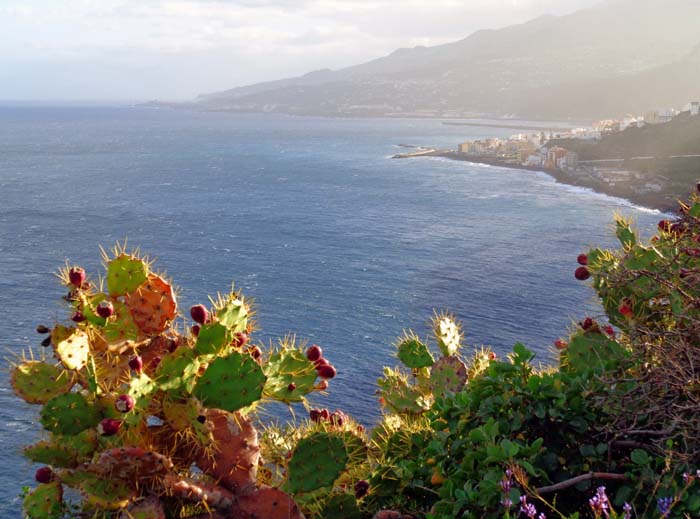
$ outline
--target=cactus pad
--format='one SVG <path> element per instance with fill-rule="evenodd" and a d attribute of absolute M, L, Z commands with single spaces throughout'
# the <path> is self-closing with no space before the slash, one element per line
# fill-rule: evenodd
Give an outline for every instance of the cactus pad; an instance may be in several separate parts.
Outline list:
<path fill-rule="evenodd" d="M 198 467 L 206 474 L 219 481 L 221 485 L 237 494 L 249 493 L 255 486 L 258 463 L 260 459 L 260 451 L 257 432 L 250 419 L 244 417 L 238 413 L 230 413 L 216 409 L 206 411 L 206 424 L 210 431 L 213 441 L 212 447 L 198 456 L 196 462 Z"/>
<path fill-rule="evenodd" d="M 448 393 L 458 393 L 465 387 L 468 377 L 467 367 L 460 359 L 454 356 L 440 358 L 433 366 L 431 370 L 429 385 L 435 396 L 443 396 Z"/>
<path fill-rule="evenodd" d="M 358 506 L 357 501 L 354 496 L 347 494 L 335 494 L 325 503 L 321 512 L 320 517 L 322 519 L 334 519 L 338 518 L 349 519 L 363 519 L 363 516 Z"/>
<path fill-rule="evenodd" d="M 562 352 L 560 360 L 562 369 L 570 372 L 583 373 L 600 372 L 614 367 L 627 354 L 622 346 L 617 342 L 598 332 L 579 332 L 571 338 L 566 349 Z"/>
<path fill-rule="evenodd" d="M 177 311 L 177 305 L 175 296 L 172 286 L 161 277 L 154 274 L 149 274 L 147 280 L 134 291 L 129 293 L 126 298 L 126 305 L 134 322 L 141 332 L 148 336 L 155 336 L 167 329 L 171 321 L 175 318 Z"/>
<path fill-rule="evenodd" d="M 11 384 L 16 394 L 31 404 L 44 404 L 54 397 L 70 390 L 75 381 L 74 374 L 70 373 L 58 366 L 39 361 L 27 361 L 13 368 L 11 375 Z"/>
<path fill-rule="evenodd" d="M 80 393 L 66 393 L 53 398 L 44 406 L 41 412 L 41 423 L 48 430 L 56 434 L 69 435 L 75 435 L 83 431 L 88 428 L 96 426 L 99 422 L 101 417 L 96 407 L 91 404 Z"/>
<path fill-rule="evenodd" d="M 24 511 L 29 519 L 60 519 L 63 515 L 63 505 L 62 496 L 63 494 L 61 484 L 57 481 L 40 485 L 25 497 L 24 502 Z"/>
<path fill-rule="evenodd" d="M 349 457 L 343 437 L 339 434 L 320 432 L 316 432 L 300 440 L 294 450 L 288 465 L 288 471 L 287 486 L 290 492 L 295 493 L 309 492 L 320 488 L 332 486 L 334 482 L 346 468 Z"/>
<path fill-rule="evenodd" d="M 139 447 L 119 447 L 103 451 L 100 455 L 93 471 L 98 475 L 108 479 L 115 479 L 127 482 L 137 481 L 141 483 L 159 476 L 164 476 L 173 469 L 173 463 L 169 458 L 158 453 Z"/>
<path fill-rule="evenodd" d="M 243 301 L 232 296 L 224 305 L 220 307 L 216 313 L 218 321 L 233 333 L 245 332 L 247 328 L 248 315 L 248 311 Z"/>
<path fill-rule="evenodd" d="M 70 468 L 75 467 L 81 463 L 89 461 L 98 445 L 97 432 L 93 429 L 88 429 L 74 436 L 54 436 L 50 441 L 44 440 L 38 442 L 25 448 L 24 453 L 25 457 L 36 463 L 41 463 L 58 467 Z"/>
<path fill-rule="evenodd" d="M 111 296 L 117 296 L 125 295 L 134 291 L 143 283 L 147 280 L 148 274 L 148 267 L 145 262 L 133 256 L 125 254 L 122 254 L 108 262 L 107 267 L 107 286 Z"/>
<path fill-rule="evenodd" d="M 308 360 L 302 351 L 294 349 L 284 349 L 273 354 L 265 364 L 264 371 L 268 378 L 264 391 L 266 396 L 286 403 L 303 401 L 305 396 L 314 390 L 317 374 L 314 363 Z M 290 391 L 290 387 L 295 388 Z"/>
<path fill-rule="evenodd" d="M 189 479 L 181 479 L 173 475 L 167 475 L 162 481 L 162 485 L 168 496 L 183 499 L 187 501 L 205 504 L 207 508 L 211 507 L 219 509 L 230 509 L 235 500 L 234 495 L 229 491 L 222 487 L 201 481 L 196 481 Z M 203 516 L 198 515 L 190 518 L 211 519 L 225 519 L 217 514 L 206 514 Z M 234 517 L 240 519 L 239 516 L 226 515 L 226 518 Z"/>
<path fill-rule="evenodd" d="M 431 405 L 430 399 L 418 388 L 410 384 L 406 376 L 399 372 L 388 368 L 384 368 L 384 378 L 378 379 L 379 393 L 385 406 L 397 413 L 419 414 L 429 409 Z"/>
<path fill-rule="evenodd" d="M 150 496 L 130 506 L 127 510 L 121 512 L 117 519 L 165 519 L 167 518 L 163 504 L 159 498 L 155 496 Z"/>
<path fill-rule="evenodd" d="M 77 470 L 73 471 L 63 471 L 60 476 L 62 482 L 67 485 L 78 489 L 85 495 L 87 504 L 107 510 L 117 510 L 126 507 L 131 499 L 136 495 L 136 491 L 128 485 L 123 482 L 104 477 L 86 470 Z"/>
<path fill-rule="evenodd" d="M 181 347 L 171 354 L 165 356 L 158 366 L 154 378 L 157 382 L 159 390 L 169 392 L 175 396 L 191 393 L 197 380 L 196 377 L 201 365 L 201 361 L 196 356 L 194 351 L 187 347 Z"/>
<path fill-rule="evenodd" d="M 230 516 L 239 519 L 304 519 L 303 515 L 294 501 L 291 496 L 275 488 L 262 488 L 246 496 L 242 496 L 237 499 L 234 507 Z"/>
<path fill-rule="evenodd" d="M 231 341 L 233 337 L 231 333 L 227 327 L 220 323 L 210 323 L 202 326 L 197 337 L 197 341 L 195 347 L 196 352 L 201 355 L 206 355 L 213 354 L 218 355 L 224 352 Z"/>
<path fill-rule="evenodd" d="M 205 405 L 231 411 L 235 411 L 250 405 L 261 398 L 266 379 L 261 367 L 251 356 L 234 351 L 225 357 L 218 358 L 211 363 L 194 388 L 194 393 Z"/>
<path fill-rule="evenodd" d="M 460 347 L 461 339 L 461 333 L 459 324 L 451 316 L 444 314 L 434 316 L 436 317 L 433 320 L 433 331 L 439 347 L 444 356 L 451 356 L 457 353 Z"/>
<path fill-rule="evenodd" d="M 398 352 L 397 352 L 399 360 L 407 367 L 413 369 L 428 367 L 433 366 L 434 360 L 427 346 L 420 341 L 414 334 L 406 334 L 400 341 L 397 346 Z"/>
<path fill-rule="evenodd" d="M 114 311 L 114 315 L 107 320 L 101 332 L 108 343 L 117 344 L 127 341 L 134 341 L 138 338 L 139 330 L 132 318 L 131 314 L 125 304 L 118 300 L 113 300 Z"/>
<path fill-rule="evenodd" d="M 86 365 L 90 348 L 90 342 L 87 333 L 81 330 L 74 328 L 70 328 L 58 325 L 52 330 L 51 339 L 56 356 L 67 369 L 74 370 L 80 370 Z"/>
<path fill-rule="evenodd" d="M 133 425 L 137 423 L 142 419 L 148 408 L 154 393 L 158 388 L 158 384 L 144 373 L 140 373 L 137 377 L 132 378 L 128 387 L 127 394 L 134 398 L 135 402 L 134 408 L 124 416 L 124 420 L 128 423 Z"/>

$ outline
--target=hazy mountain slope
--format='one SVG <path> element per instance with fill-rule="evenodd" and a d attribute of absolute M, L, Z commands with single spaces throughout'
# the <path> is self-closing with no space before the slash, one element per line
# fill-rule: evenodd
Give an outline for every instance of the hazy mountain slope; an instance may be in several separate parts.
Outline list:
<path fill-rule="evenodd" d="M 497 30 L 479 31 L 462 40 L 441 46 L 401 49 L 387 56 L 359 65 L 335 71 L 319 71 L 295 78 L 258 84 L 200 97 L 198 101 L 206 107 L 217 109 L 278 111 L 290 113 L 339 114 L 369 114 L 402 113 L 419 111 L 515 113 L 531 116 L 598 116 L 599 110 L 597 92 L 604 88 L 615 88 L 611 100 L 628 85 L 629 78 L 642 78 L 645 70 L 655 74 L 666 65 L 681 84 L 692 83 L 684 69 L 678 67 L 690 49 L 700 42 L 700 2 L 696 0 L 609 0 L 597 6 L 562 17 L 544 16 L 526 23 Z M 650 99 L 674 99 L 686 90 L 665 97 L 651 85 L 637 90 L 634 103 L 623 95 L 630 110 L 640 104 L 648 108 Z"/>

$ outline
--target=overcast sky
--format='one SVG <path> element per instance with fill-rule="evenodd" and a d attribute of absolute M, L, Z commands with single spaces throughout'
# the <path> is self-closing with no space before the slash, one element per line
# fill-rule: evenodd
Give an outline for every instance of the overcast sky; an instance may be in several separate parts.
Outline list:
<path fill-rule="evenodd" d="M 599 0 L 0 0 L 0 99 L 30 100 L 47 99 L 188 99 L 196 95 L 265 80 L 296 75 L 320 68 L 340 68 L 384 55 L 400 47 L 439 44 L 463 38 L 478 29 L 499 27 L 521 22 L 543 14 L 564 14 L 595 3 Z"/>

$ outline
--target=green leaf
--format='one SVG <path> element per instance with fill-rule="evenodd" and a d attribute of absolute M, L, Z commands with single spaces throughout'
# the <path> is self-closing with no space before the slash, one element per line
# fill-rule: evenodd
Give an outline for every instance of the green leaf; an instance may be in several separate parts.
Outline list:
<path fill-rule="evenodd" d="M 637 240 L 635 235 L 630 228 L 629 223 L 628 223 L 621 219 L 618 219 L 616 223 L 616 235 L 621 243 L 625 248 L 629 248 L 635 245 Z"/>
<path fill-rule="evenodd" d="M 644 450 L 640 449 L 634 449 L 631 454 L 631 458 L 632 462 L 636 464 L 641 466 L 649 464 L 649 457 L 648 453 Z"/>
<path fill-rule="evenodd" d="M 697 218 L 700 217 L 700 202 L 695 202 L 688 212 L 689 216 Z"/>

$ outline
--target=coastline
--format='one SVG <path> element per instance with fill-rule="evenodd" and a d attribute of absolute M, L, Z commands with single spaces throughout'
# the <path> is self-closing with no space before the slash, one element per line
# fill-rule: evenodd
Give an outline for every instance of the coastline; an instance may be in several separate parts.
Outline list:
<path fill-rule="evenodd" d="M 598 193 L 627 200 L 632 204 L 646 208 L 657 210 L 663 213 L 678 213 L 676 198 L 665 193 L 647 192 L 642 193 L 629 189 L 624 186 L 612 185 L 597 178 L 586 175 L 575 174 L 559 169 L 546 168 L 539 166 L 530 166 L 512 163 L 491 157 L 465 155 L 452 150 L 439 150 L 428 148 L 418 148 L 417 152 L 393 155 L 393 159 L 401 159 L 425 157 L 438 157 L 458 161 L 526 171 L 545 173 L 550 176 L 557 182 L 571 186 L 588 188 Z"/>

